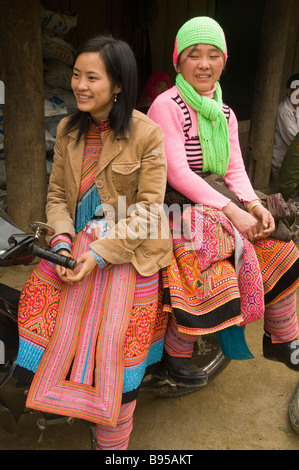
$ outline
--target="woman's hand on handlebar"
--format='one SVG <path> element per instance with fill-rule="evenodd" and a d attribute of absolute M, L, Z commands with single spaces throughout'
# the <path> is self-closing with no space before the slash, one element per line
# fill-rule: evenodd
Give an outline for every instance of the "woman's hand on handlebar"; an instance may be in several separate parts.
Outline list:
<path fill-rule="evenodd" d="M 84 277 L 88 276 L 90 274 L 97 264 L 97 263 L 91 251 L 88 251 L 84 253 L 77 259 L 77 265 L 79 269 L 75 269 L 75 274 L 73 271 L 72 278 L 72 283 L 74 284 L 78 283 L 82 281 Z"/>
<path fill-rule="evenodd" d="M 89 250 L 80 256 L 77 260 L 77 267 L 74 271 L 60 266 L 56 265 L 56 271 L 62 281 L 68 284 L 76 284 L 82 282 L 83 278 L 89 275 L 97 264 L 97 263 L 93 255 Z M 68 253 L 68 256 L 72 256 L 65 250 L 62 250 L 58 252 L 65 255 Z"/>
<path fill-rule="evenodd" d="M 60 265 L 56 264 L 55 267 L 55 271 L 62 281 L 66 283 L 70 283 L 70 280 L 73 275 L 73 271 L 70 269 Z M 58 253 L 67 257 L 71 257 L 71 256 L 70 252 L 64 249 L 60 250 L 59 249 Z"/>

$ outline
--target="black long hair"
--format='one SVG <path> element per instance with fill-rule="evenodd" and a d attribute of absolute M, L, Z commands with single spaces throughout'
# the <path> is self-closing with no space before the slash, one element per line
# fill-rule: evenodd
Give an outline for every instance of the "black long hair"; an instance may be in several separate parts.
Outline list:
<path fill-rule="evenodd" d="M 100 35 L 88 40 L 79 47 L 76 53 L 74 64 L 79 55 L 86 52 L 98 52 L 105 65 L 107 74 L 111 81 L 113 86 L 121 85 L 121 91 L 118 95 L 117 100 L 113 105 L 109 115 L 110 124 L 115 136 L 119 135 L 124 136 L 131 127 L 131 116 L 137 100 L 137 67 L 135 58 L 131 48 L 126 42 L 114 38 L 110 35 Z M 65 134 L 78 128 L 77 144 L 83 134 L 85 134 L 89 117 L 89 113 L 78 110 L 66 121 Z"/>

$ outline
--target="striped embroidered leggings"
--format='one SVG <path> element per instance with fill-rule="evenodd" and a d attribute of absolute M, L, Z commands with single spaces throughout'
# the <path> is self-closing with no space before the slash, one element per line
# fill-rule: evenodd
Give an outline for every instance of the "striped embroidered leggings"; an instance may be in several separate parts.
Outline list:
<path fill-rule="evenodd" d="M 133 426 L 133 415 L 135 408 L 136 404 L 136 400 L 132 401 L 132 402 L 121 405 L 121 407 L 118 422 L 115 428 L 104 426 L 96 423 L 96 435 L 97 443 L 96 450 L 127 450 L 129 442 L 130 436 Z"/>
<path fill-rule="evenodd" d="M 271 334 L 272 343 L 277 343 L 290 342 L 297 338 L 299 334 L 298 327 L 298 323 L 296 307 L 297 295 L 296 297 L 296 290 L 278 302 L 265 308 L 264 321 L 264 329 Z"/>
<path fill-rule="evenodd" d="M 299 336 L 299 331 L 296 307 L 296 290 L 276 303 L 265 307 L 264 318 L 264 327 L 267 332 L 271 334 L 271 339 L 273 343 L 282 343 L 292 341 Z M 179 332 L 177 328 L 175 320 L 172 317 L 169 322 L 165 340 L 165 350 L 169 355 L 177 357 L 191 357 L 192 355 L 194 343 L 198 336 L 187 335 Z"/>

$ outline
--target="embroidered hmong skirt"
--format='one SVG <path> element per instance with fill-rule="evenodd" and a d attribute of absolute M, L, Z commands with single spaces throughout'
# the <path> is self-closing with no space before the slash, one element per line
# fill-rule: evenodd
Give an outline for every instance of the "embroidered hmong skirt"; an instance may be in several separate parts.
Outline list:
<path fill-rule="evenodd" d="M 175 319 L 179 330 L 183 333 L 198 335 L 216 332 L 234 325 L 242 325 L 263 317 L 265 306 L 276 302 L 299 286 L 299 253 L 293 242 L 287 243 L 269 238 L 253 244 L 246 240 L 232 225 L 222 212 L 205 206 L 188 206 L 181 215 L 174 216 L 170 223 L 173 236 L 173 257 L 171 265 L 163 270 L 164 302 L 165 308 Z"/>
<path fill-rule="evenodd" d="M 138 274 L 131 264 L 116 265 L 102 270 L 98 268 L 79 285 L 69 286 L 61 283 L 54 271 L 54 267 L 46 261 L 41 261 L 30 277 L 21 294 L 19 309 L 19 332 L 20 342 L 16 376 L 21 379 L 29 376 L 33 377 L 27 400 L 27 407 L 87 420 L 112 426 L 116 424 L 121 404 L 135 399 L 144 375 L 161 360 L 168 314 L 162 311 L 159 295 L 159 273 L 149 277 L 144 277 Z M 88 249 L 90 243 L 101 236 L 98 225 L 94 228 L 91 221 L 76 237 L 72 253 L 75 258 Z"/>

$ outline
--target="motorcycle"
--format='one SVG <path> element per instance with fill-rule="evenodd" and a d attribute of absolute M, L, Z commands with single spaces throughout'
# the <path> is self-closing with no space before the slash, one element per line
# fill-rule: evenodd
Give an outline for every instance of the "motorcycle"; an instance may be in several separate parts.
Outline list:
<path fill-rule="evenodd" d="M 21 416 L 26 410 L 26 398 L 28 387 L 21 387 L 13 376 L 18 352 L 18 334 L 17 313 L 20 294 L 19 290 L 0 283 L 0 426 L 9 436 L 16 436 L 18 432 L 18 422 Z M 30 226 L 32 232 L 25 233 L 8 220 L 5 214 L 0 213 L 0 267 L 30 264 L 36 256 L 72 269 L 76 268 L 76 260 L 56 253 L 39 245 L 42 236 L 54 235 L 53 229 L 45 223 L 33 222 Z M 213 380 L 227 367 L 230 362 L 223 354 L 216 335 L 208 335 L 200 337 L 195 345 L 192 360 L 202 369 L 206 372 L 206 383 L 199 385 L 188 386 L 174 381 L 168 374 L 163 362 L 159 364 L 155 371 L 145 377 L 139 391 L 151 391 L 158 397 L 164 398 L 182 396 L 196 391 L 207 385 Z M 72 424 L 74 418 L 51 415 L 45 413 L 37 418 L 37 424 L 40 430 L 44 431 L 47 426 L 64 422 Z M 91 425 L 91 446 L 95 449 L 95 427 Z M 5 353 L 5 360 L 1 362 L 1 345 Z"/>

